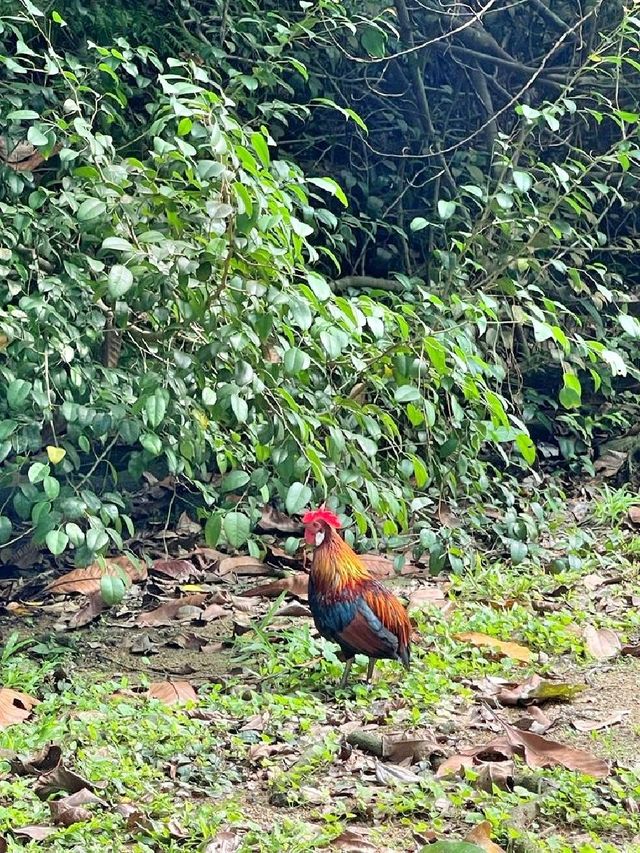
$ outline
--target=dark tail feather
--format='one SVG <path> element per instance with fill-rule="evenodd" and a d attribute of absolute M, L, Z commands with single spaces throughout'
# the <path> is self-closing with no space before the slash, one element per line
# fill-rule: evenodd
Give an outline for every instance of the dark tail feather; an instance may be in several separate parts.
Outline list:
<path fill-rule="evenodd" d="M 406 646 L 400 650 L 398 654 L 398 660 L 402 663 L 406 670 L 410 670 L 410 651 L 408 646 Z"/>

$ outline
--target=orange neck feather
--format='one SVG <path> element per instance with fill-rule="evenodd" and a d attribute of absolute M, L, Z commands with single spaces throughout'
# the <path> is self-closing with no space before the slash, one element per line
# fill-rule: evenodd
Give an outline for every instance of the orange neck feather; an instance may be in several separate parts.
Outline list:
<path fill-rule="evenodd" d="M 316 586 L 331 590 L 337 593 L 356 582 L 370 579 L 371 575 L 362 561 L 345 541 L 333 530 L 329 528 L 323 543 L 315 549 L 311 569 L 311 574 Z"/>

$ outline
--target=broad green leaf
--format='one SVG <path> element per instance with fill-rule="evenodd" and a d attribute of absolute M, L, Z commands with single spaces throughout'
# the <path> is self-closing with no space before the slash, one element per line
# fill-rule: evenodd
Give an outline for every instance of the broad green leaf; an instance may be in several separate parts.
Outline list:
<path fill-rule="evenodd" d="M 627 373 L 627 366 L 623 358 L 617 352 L 607 349 L 603 349 L 600 354 L 602 359 L 608 364 L 613 376 L 619 376 L 617 375 L 625 376 Z"/>
<path fill-rule="evenodd" d="M 69 540 L 74 547 L 78 547 L 84 543 L 85 536 L 83 531 L 75 522 L 68 522 L 65 526 L 65 531 L 69 538 Z"/>
<path fill-rule="evenodd" d="M 412 385 L 404 385 L 397 387 L 394 393 L 394 398 L 397 403 L 406 403 L 415 402 L 421 399 L 421 395 L 419 389 Z"/>
<path fill-rule="evenodd" d="M 309 286 L 319 301 L 327 301 L 332 296 L 332 289 L 324 278 L 314 273 L 309 273 L 307 280 Z"/>
<path fill-rule="evenodd" d="M 237 394 L 233 394 L 230 399 L 231 407 L 238 423 L 246 423 L 248 417 L 249 409 L 247 402 Z"/>
<path fill-rule="evenodd" d="M 204 532 L 206 545 L 213 548 L 216 547 L 219 541 L 222 528 L 222 519 L 220 513 L 212 513 L 208 518 L 205 524 Z"/>
<path fill-rule="evenodd" d="M 439 840 L 434 844 L 423 847 L 420 853 L 484 853 L 483 848 L 475 844 L 462 841 Z"/>
<path fill-rule="evenodd" d="M 112 299 L 119 299 L 131 289 L 134 280 L 132 272 L 126 266 L 120 265 L 114 265 L 109 272 L 107 283 L 107 290 Z"/>
<path fill-rule="evenodd" d="M 162 451 L 162 442 L 159 436 L 152 433 L 146 433 L 141 435 L 139 440 L 142 447 L 154 456 L 160 455 Z"/>
<path fill-rule="evenodd" d="M 91 221 L 103 216 L 106 212 L 106 206 L 104 202 L 95 198 L 88 198 L 83 201 L 79 207 L 77 213 L 77 218 L 79 222 L 84 222 Z"/>
<path fill-rule="evenodd" d="M 579 408 L 581 404 L 581 385 L 579 379 L 575 374 L 567 372 L 563 378 L 563 386 L 560 390 L 559 395 L 559 400 L 565 409 Z"/>
<path fill-rule="evenodd" d="M 166 414 L 169 397 L 168 392 L 164 389 L 158 388 L 152 395 L 145 400 L 144 409 L 147 417 L 147 421 L 152 428 L 158 427 L 162 422 Z"/>
<path fill-rule="evenodd" d="M 534 463 L 536 456 L 536 449 L 531 437 L 524 433 L 519 433 L 516 438 L 516 445 L 524 459 L 530 465 Z"/>
<path fill-rule="evenodd" d="M 335 197 L 342 203 L 344 207 L 348 207 L 348 199 L 340 185 L 333 178 L 325 177 L 307 177 L 306 181 L 328 192 Z"/>
<path fill-rule="evenodd" d="M 8 406 L 12 409 L 23 409 L 32 388 L 31 383 L 21 379 L 16 379 L 9 384 L 7 388 L 6 395 Z"/>
<path fill-rule="evenodd" d="M 110 575 L 106 574 L 101 577 L 100 582 L 100 591 L 102 599 L 107 606 L 113 606 L 121 603 L 125 596 L 127 588 L 124 578 L 117 575 Z"/>
<path fill-rule="evenodd" d="M 521 192 L 526 193 L 532 188 L 533 180 L 529 173 L 518 170 L 513 170 L 513 180 L 515 185 Z"/>
<path fill-rule="evenodd" d="M 35 462 L 30 467 L 28 471 L 28 478 L 31 483 L 36 484 L 41 482 L 50 474 L 50 468 L 48 464 L 40 462 Z"/>
<path fill-rule="evenodd" d="M 60 555 L 65 549 L 69 543 L 69 539 L 66 533 L 61 530 L 52 530 L 47 533 L 45 540 L 47 546 L 50 552 L 55 556 Z"/>
<path fill-rule="evenodd" d="M 287 512 L 291 515 L 296 514 L 309 505 L 312 497 L 312 492 L 309 487 L 299 482 L 293 482 L 289 488 L 285 500 L 285 505 Z"/>
<path fill-rule="evenodd" d="M 43 486 L 46 496 L 53 501 L 60 495 L 60 482 L 54 477 L 50 476 L 46 476 L 43 481 Z"/>
<path fill-rule="evenodd" d="M 264 167 L 268 169 L 270 162 L 270 155 L 267 142 L 263 134 L 259 132 L 255 132 L 251 134 L 251 144 L 258 155 Z"/>
<path fill-rule="evenodd" d="M 122 238 L 115 236 L 104 238 L 102 245 L 102 250 L 121 251 L 133 251 L 134 249 L 133 245 L 128 241 Z"/>
<path fill-rule="evenodd" d="M 297 375 L 302 371 L 307 369 L 310 364 L 310 359 L 307 353 L 296 347 L 292 347 L 284 353 L 283 363 L 286 373 L 292 376 Z"/>
<path fill-rule="evenodd" d="M 222 527 L 227 541 L 233 548 L 239 548 L 246 543 L 250 533 L 250 520 L 243 512 L 231 512 L 226 514 L 222 523 Z"/>
<path fill-rule="evenodd" d="M 640 338 L 640 322 L 636 317 L 626 314 L 620 314 L 617 319 L 625 332 L 635 338 Z"/>
<path fill-rule="evenodd" d="M 27 134 L 27 138 L 29 142 L 33 145 L 42 147 L 47 145 L 49 141 L 47 136 L 35 125 L 30 127 Z"/>
<path fill-rule="evenodd" d="M 438 214 L 441 220 L 445 221 L 451 218 L 454 214 L 456 210 L 456 202 L 447 200 L 440 199 L 437 204 Z"/>
<path fill-rule="evenodd" d="M 0 514 L 0 545 L 4 545 L 11 537 L 12 532 L 13 528 L 11 520 L 6 516 Z"/>
<path fill-rule="evenodd" d="M 429 226 L 429 221 L 423 217 L 415 217 L 410 223 L 409 227 L 412 232 L 417 232 L 423 230 Z"/>
<path fill-rule="evenodd" d="M 510 545 L 510 555 L 512 563 L 516 565 L 522 562 L 528 554 L 528 547 L 526 543 L 516 540 L 511 540 Z"/>
<path fill-rule="evenodd" d="M 108 536 L 105 530 L 101 528 L 89 528 L 85 535 L 86 544 L 88 549 L 93 552 L 99 551 L 107 546 L 109 541 Z"/>
<path fill-rule="evenodd" d="M 243 488 L 250 480 L 250 475 L 245 471 L 238 469 L 232 471 L 224 477 L 220 487 L 222 493 L 233 492 Z"/>

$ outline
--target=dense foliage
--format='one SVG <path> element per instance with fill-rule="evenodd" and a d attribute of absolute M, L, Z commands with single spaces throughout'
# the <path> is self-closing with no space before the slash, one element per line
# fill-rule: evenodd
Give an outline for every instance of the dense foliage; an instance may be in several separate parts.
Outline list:
<path fill-rule="evenodd" d="M 640 21 L 618 8 L 542 15 L 507 5 L 493 15 L 451 19 L 453 36 L 443 32 L 443 15 L 424 6 L 362 9 L 323 0 L 317 4 L 193 3 L 21 3 L 0 19 L 0 112 L 7 120 L 1 141 L 0 322 L 3 390 L 0 394 L 0 538 L 5 543 L 27 534 L 56 554 L 72 548 L 78 564 L 121 544 L 134 531 L 126 494 L 146 477 L 172 477 L 204 523 L 208 542 L 255 548 L 250 535 L 263 503 L 276 499 L 291 513 L 329 494 L 353 517 L 361 534 L 393 536 L 413 525 L 424 528 L 423 547 L 434 546 L 425 512 L 443 496 L 458 498 L 489 492 L 497 467 L 537 465 L 531 433 L 553 452 L 588 466 L 593 432 L 625 424 L 623 413 L 600 405 L 626 392 L 619 379 L 633 376 L 640 333 L 629 276 L 636 236 L 633 205 L 639 173 L 637 92 Z M 541 39 L 522 37 L 525 14 Z"/>

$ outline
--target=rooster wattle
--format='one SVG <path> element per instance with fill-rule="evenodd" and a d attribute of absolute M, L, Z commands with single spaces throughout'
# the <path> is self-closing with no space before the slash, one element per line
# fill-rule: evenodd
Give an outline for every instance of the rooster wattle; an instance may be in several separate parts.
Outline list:
<path fill-rule="evenodd" d="M 367 681 L 371 679 L 376 661 L 380 659 L 398 660 L 409 670 L 411 625 L 405 609 L 397 597 L 371 575 L 364 563 L 337 532 L 341 524 L 336 515 L 325 508 L 306 512 L 302 520 L 305 530 L 305 541 L 314 548 L 309 580 L 309 604 L 317 629 L 322 636 L 338 644 L 347 660 L 340 687 L 346 686 L 354 655 L 361 654 L 369 657 Z"/>

